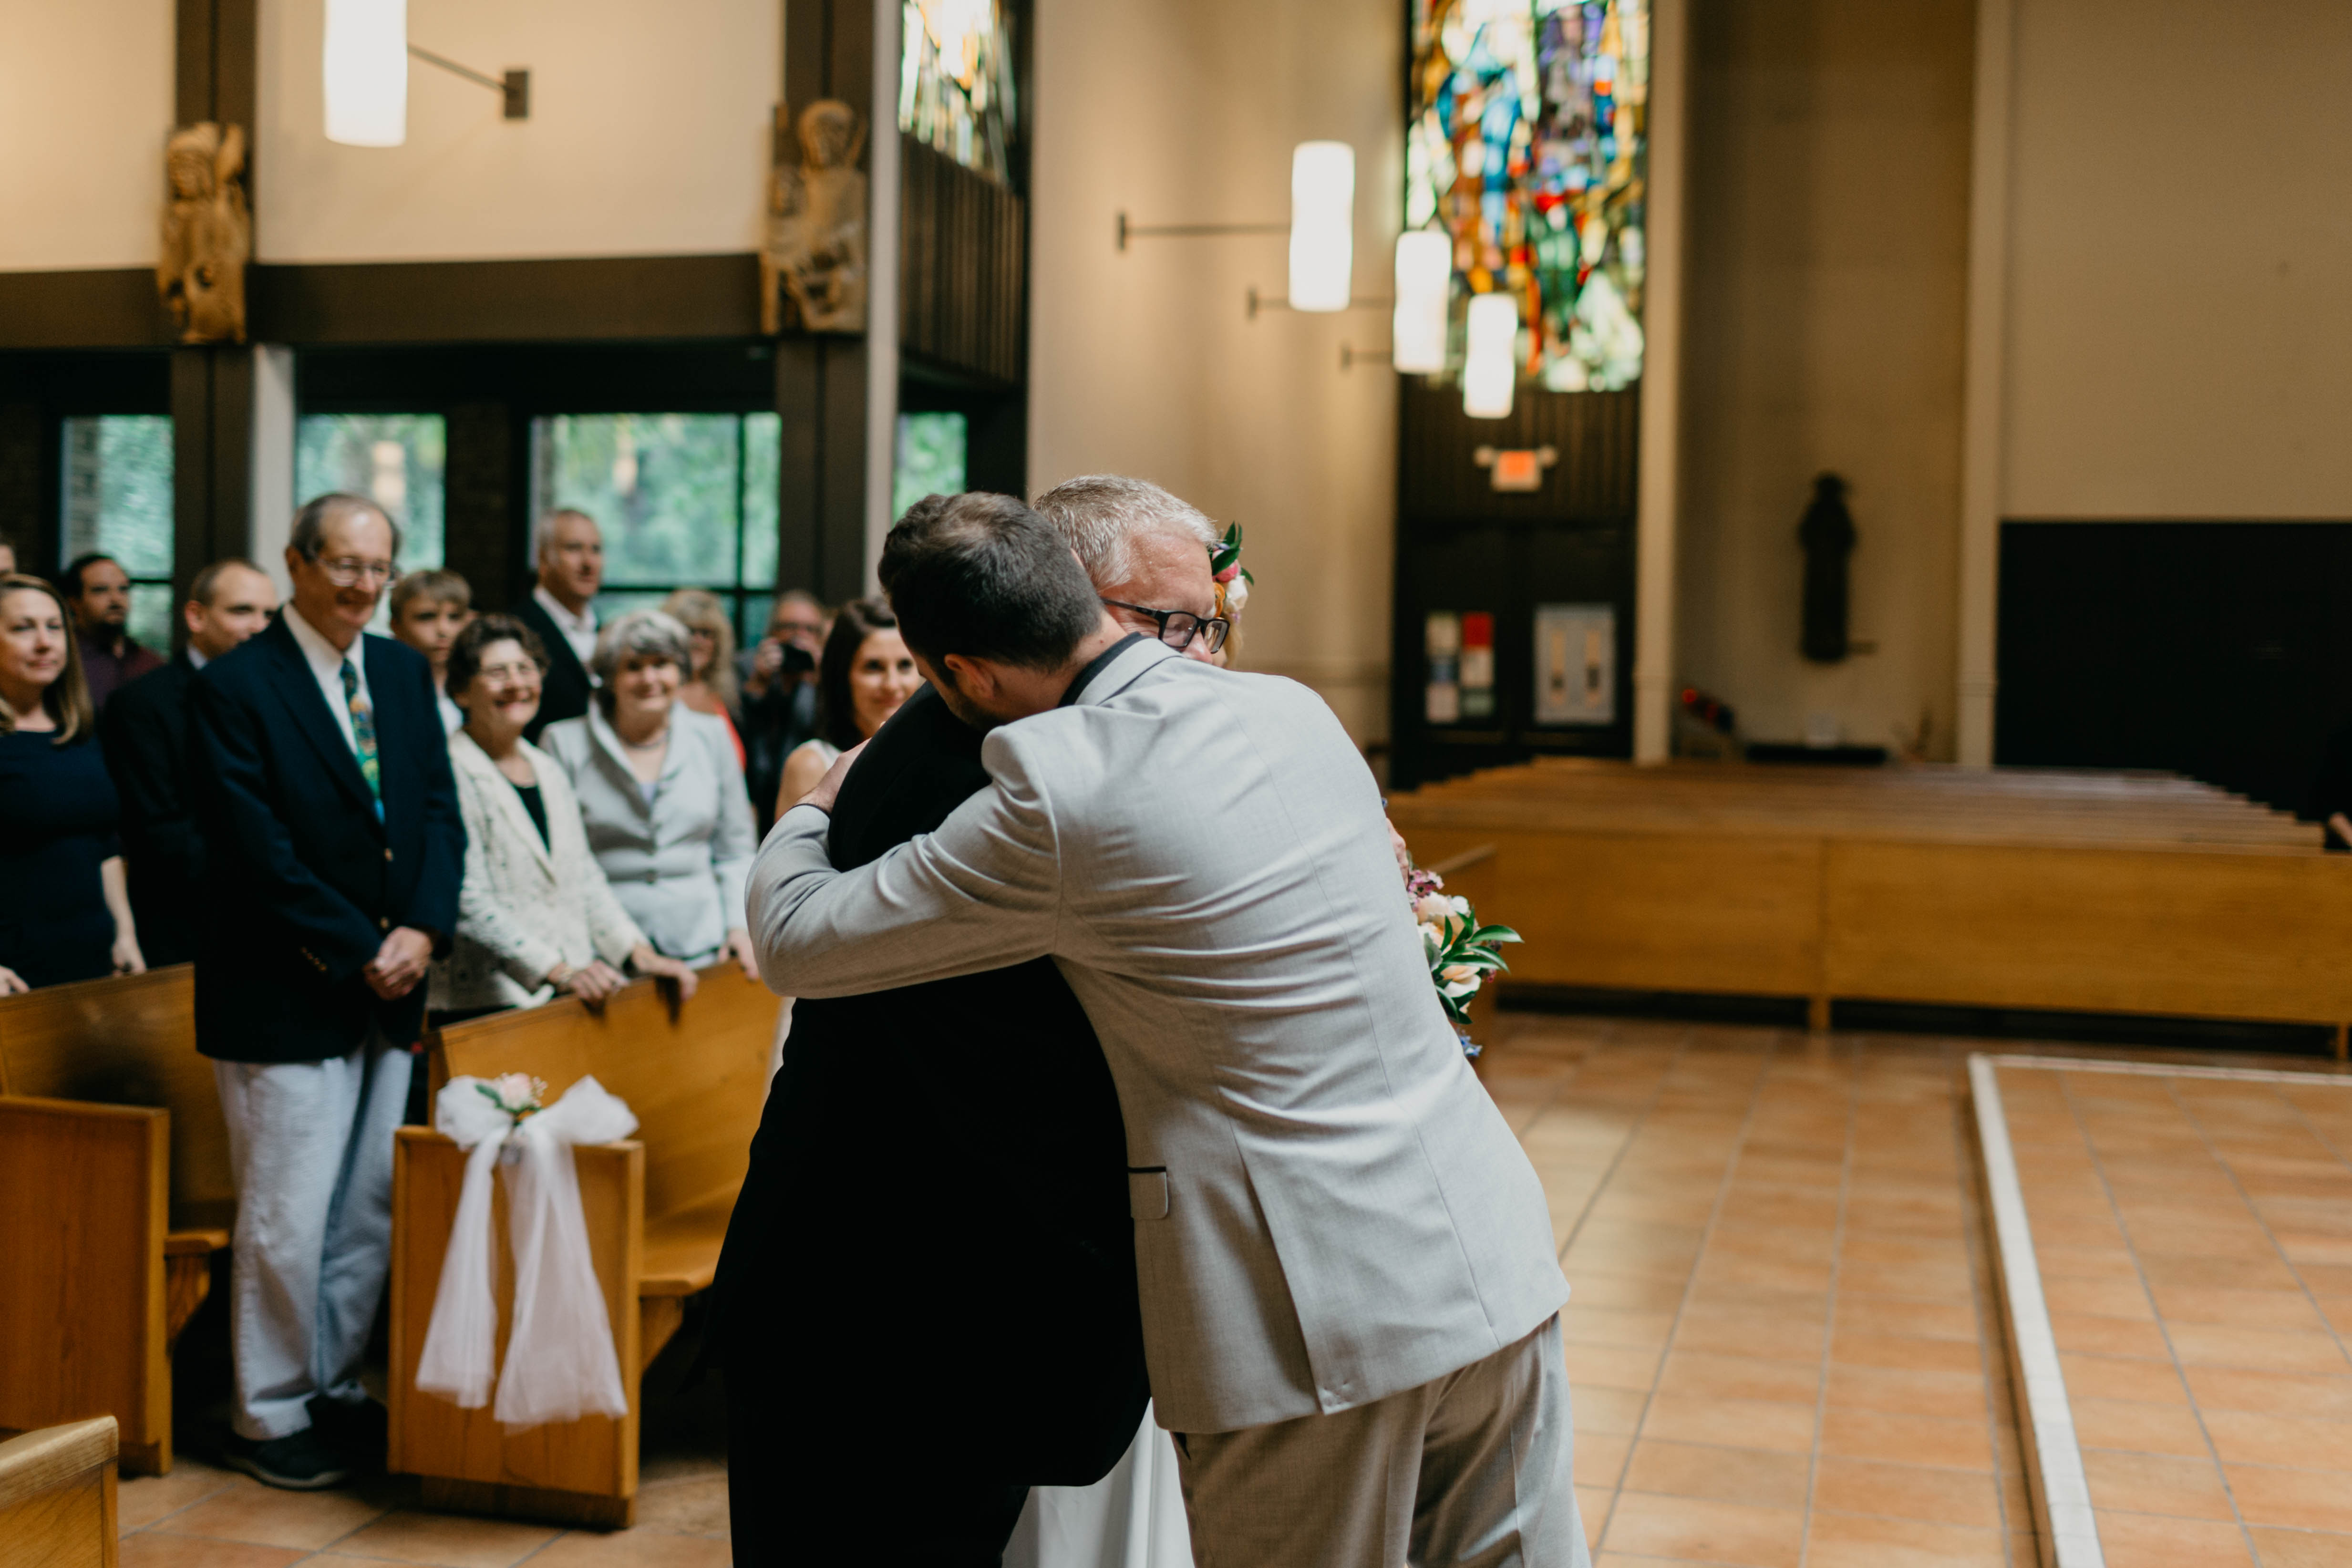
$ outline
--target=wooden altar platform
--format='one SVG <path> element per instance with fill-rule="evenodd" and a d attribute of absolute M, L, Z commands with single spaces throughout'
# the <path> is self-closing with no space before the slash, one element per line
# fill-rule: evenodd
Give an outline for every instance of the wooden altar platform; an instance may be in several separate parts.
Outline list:
<path fill-rule="evenodd" d="M 1516 926 L 1528 941 L 1509 952 L 1510 984 L 1808 997 L 1817 1026 L 1836 999 L 2179 1016 L 2333 1026 L 2339 1055 L 2352 1017 L 2352 858 L 2324 854 L 2319 827 L 2174 774 L 1924 766 L 1859 770 L 1685 763 L 1650 767 L 1584 759 L 1548 759 L 1433 785 L 1391 800 L 1391 816 L 1424 865 L 1494 846 L 1482 916 Z"/>

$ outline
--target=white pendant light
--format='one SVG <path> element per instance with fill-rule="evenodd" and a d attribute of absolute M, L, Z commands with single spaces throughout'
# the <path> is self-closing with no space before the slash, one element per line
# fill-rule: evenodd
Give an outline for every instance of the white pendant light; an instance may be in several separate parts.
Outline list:
<path fill-rule="evenodd" d="M 1465 416 L 1475 418 L 1504 418 L 1512 412 L 1517 374 L 1517 300 L 1512 293 L 1496 292 L 1474 296 L 1468 306 L 1465 361 L 1463 373 L 1463 406 Z"/>
<path fill-rule="evenodd" d="M 1395 301 L 1392 321 L 1393 368 L 1401 374 L 1436 374 L 1446 368 L 1453 244 L 1450 237 L 1441 230 L 1421 229 L 1401 234 L 1394 251 Z"/>
<path fill-rule="evenodd" d="M 324 45 L 322 55 L 326 138 L 332 142 L 353 146 L 389 147 L 404 143 L 408 67 L 405 0 L 326 0 Z"/>
<path fill-rule="evenodd" d="M 1336 142 L 1308 142 L 1295 147 L 1293 163 L 1288 302 L 1297 311 L 1330 312 L 1347 309 L 1352 282 L 1352 204 L 1355 160 L 1351 145 Z"/>

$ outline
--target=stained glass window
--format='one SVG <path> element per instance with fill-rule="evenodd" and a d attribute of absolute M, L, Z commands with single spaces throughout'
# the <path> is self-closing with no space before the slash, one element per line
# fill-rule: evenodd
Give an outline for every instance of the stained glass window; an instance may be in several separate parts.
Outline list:
<path fill-rule="evenodd" d="M 1556 392 L 1622 388 L 1641 375 L 1649 53 L 1648 0 L 1414 0 L 1405 227 L 1441 229 L 1454 241 L 1453 364 L 1460 366 L 1462 326 L 1469 295 L 1506 290 L 1519 299 L 1521 374 Z"/>
<path fill-rule="evenodd" d="M 1016 124 L 1013 66 L 1007 19 L 1000 0 L 904 0 L 898 127 L 964 165 L 1010 185 L 1011 170 L 1007 149 Z"/>

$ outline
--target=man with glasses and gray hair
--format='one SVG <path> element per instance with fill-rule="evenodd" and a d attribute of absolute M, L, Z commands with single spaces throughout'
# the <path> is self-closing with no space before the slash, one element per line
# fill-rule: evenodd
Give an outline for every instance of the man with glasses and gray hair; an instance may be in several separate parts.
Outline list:
<path fill-rule="evenodd" d="M 1087 574 L 1106 607 L 1123 628 L 1154 637 L 1196 659 L 1215 663 L 1232 628 L 1220 615 L 1209 561 L 1221 535 L 1199 510 L 1150 481 L 1115 475 L 1090 475 L 1066 480 L 1035 499 L 1032 507 L 1061 534 Z"/>
<path fill-rule="evenodd" d="M 399 531 L 373 500 L 329 493 L 300 509 L 285 555 L 292 599 L 276 623 L 207 663 L 192 683 L 191 773 L 207 865 L 194 964 L 197 1048 L 214 1060 L 238 1197 L 230 1306 L 236 1393 L 224 1461 L 274 1487 L 316 1490 L 345 1479 L 354 1457 L 382 1446 L 383 1415 L 360 1384 L 361 1362 L 389 1266 L 393 1131 L 402 1121 L 431 960 L 446 952 L 456 927 L 465 839 L 429 664 L 418 652 L 364 631 L 395 572 Z"/>

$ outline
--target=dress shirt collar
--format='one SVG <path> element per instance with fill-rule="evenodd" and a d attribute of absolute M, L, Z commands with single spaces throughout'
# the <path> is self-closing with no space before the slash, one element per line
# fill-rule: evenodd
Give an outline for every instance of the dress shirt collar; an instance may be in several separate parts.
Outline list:
<path fill-rule="evenodd" d="M 353 638 L 349 651 L 338 649 L 331 640 L 308 622 L 298 607 L 289 604 L 283 618 L 308 662 L 321 681 L 340 681 L 340 667 L 348 660 L 359 667 L 365 633 Z"/>
<path fill-rule="evenodd" d="M 583 611 L 574 614 L 551 594 L 542 583 L 534 586 L 533 598 L 548 614 L 558 628 L 572 639 L 594 637 L 599 628 L 593 600 Z"/>
<path fill-rule="evenodd" d="M 211 661 L 209 657 L 192 645 L 183 650 L 192 668 L 199 670 Z"/>

